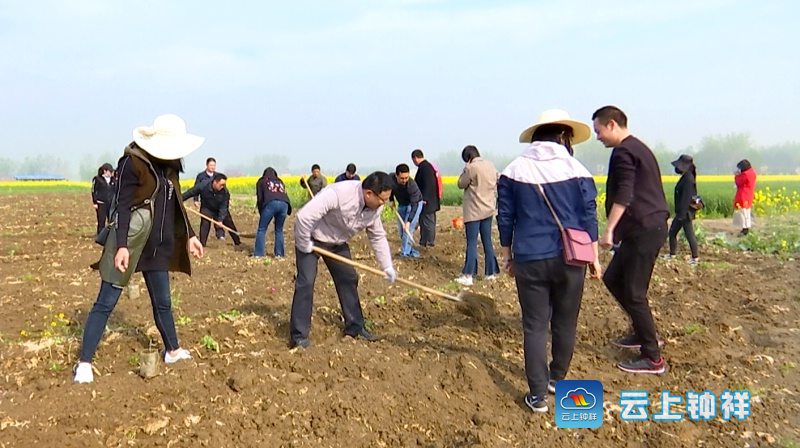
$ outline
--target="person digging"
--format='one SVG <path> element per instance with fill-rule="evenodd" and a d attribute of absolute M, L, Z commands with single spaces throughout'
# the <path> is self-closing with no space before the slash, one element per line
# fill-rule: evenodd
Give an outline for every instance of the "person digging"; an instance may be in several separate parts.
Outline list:
<path fill-rule="evenodd" d="M 217 171 L 210 180 L 197 185 L 184 192 L 181 199 L 184 201 L 199 195 L 201 207 L 200 213 L 208 218 L 214 219 L 222 223 L 228 230 L 234 243 L 234 249 L 244 251 L 245 247 L 241 245 L 241 241 L 235 225 L 229 212 L 228 205 L 230 201 L 230 194 L 226 186 L 227 180 L 227 176 Z M 209 219 L 202 219 L 200 225 L 200 234 L 199 238 L 202 245 L 206 247 L 211 225 Z"/>

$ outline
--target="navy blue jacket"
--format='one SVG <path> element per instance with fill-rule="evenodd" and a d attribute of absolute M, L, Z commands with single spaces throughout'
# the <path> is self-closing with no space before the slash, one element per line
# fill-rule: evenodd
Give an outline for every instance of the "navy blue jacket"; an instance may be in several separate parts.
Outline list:
<path fill-rule="evenodd" d="M 559 228 L 537 186 L 540 183 L 564 227 L 585 230 L 595 242 L 598 238 L 598 226 L 596 204 L 597 190 L 591 174 L 578 160 L 571 156 L 563 145 L 549 142 L 534 142 L 502 172 L 498 184 L 498 225 L 501 247 L 511 247 L 514 260 L 520 262 L 539 260 L 563 256 L 563 246 Z"/>

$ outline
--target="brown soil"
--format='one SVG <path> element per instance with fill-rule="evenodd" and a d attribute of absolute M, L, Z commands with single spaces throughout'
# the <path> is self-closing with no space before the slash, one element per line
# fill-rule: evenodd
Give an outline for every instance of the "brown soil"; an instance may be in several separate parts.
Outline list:
<path fill-rule="evenodd" d="M 787 446 L 800 440 L 800 404 L 798 338 L 800 323 L 800 284 L 796 262 L 704 246 L 702 265 L 693 269 L 682 261 L 659 262 L 652 282 L 651 301 L 660 331 L 669 341 L 664 351 L 670 371 L 661 376 L 633 375 L 617 370 L 614 364 L 632 354 L 612 347 L 609 341 L 626 331 L 627 319 L 600 283 L 588 281 L 570 378 L 602 380 L 608 414 L 600 429 L 563 430 L 555 427 L 553 411 L 545 415 L 532 414 L 521 402 L 525 389 L 520 322 L 513 278 L 476 282 L 472 292 L 494 298 L 493 306 L 470 312 L 457 303 L 389 284 L 369 273 L 361 275 L 361 301 L 373 331 L 386 337 L 377 343 L 342 338 L 339 305 L 327 271 L 320 268 L 311 338 L 316 345 L 306 351 L 287 349 L 287 323 L 293 288 L 292 219 L 287 226 L 287 259 L 252 260 L 226 242 L 213 241 L 192 276 L 173 275 L 173 296 L 180 340 L 195 358 L 170 368 L 161 363 L 158 376 L 146 380 L 138 375 L 139 355 L 156 335 L 146 290 L 135 301 L 123 294 L 97 354 L 95 383 L 74 385 L 72 373 L 80 343 L 80 331 L 97 293 L 100 277 L 88 267 L 101 253 L 91 236 L 94 218 L 83 194 L 3 196 L 0 250 L 2 293 L 0 300 L 0 447 L 162 446 L 167 447 L 392 446 L 456 447 L 553 446 Z M 650 390 L 652 414 L 662 390 L 674 393 L 749 389 L 753 394 L 752 415 L 744 421 L 621 422 L 618 415 L 620 390 Z M 425 251 L 420 261 L 396 260 L 401 277 L 455 293 L 451 280 L 459 273 L 463 258 L 463 235 L 447 227 L 459 209 L 447 209 L 440 214 L 437 247 Z M 244 232 L 254 233 L 257 217 L 250 208 L 236 202 L 234 220 Z M 353 256 L 361 262 L 376 265 L 364 234 L 352 241 Z M 210 351 L 199 342 L 208 334 L 219 343 L 219 352 Z M 393 247 L 399 246 L 394 225 L 387 227 Z M 41 338 L 43 330 L 61 337 Z"/>

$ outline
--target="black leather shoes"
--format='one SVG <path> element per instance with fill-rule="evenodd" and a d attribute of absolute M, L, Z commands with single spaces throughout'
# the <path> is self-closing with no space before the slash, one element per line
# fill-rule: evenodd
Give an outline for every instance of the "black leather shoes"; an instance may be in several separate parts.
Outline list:
<path fill-rule="evenodd" d="M 291 343 L 291 348 L 301 347 L 302 348 L 308 348 L 312 346 L 311 340 L 303 338 L 305 339 L 301 339 L 293 340 Z"/>
<path fill-rule="evenodd" d="M 370 342 L 378 341 L 382 339 L 382 337 L 377 335 L 372 334 L 367 331 L 363 329 L 358 333 L 354 334 L 346 334 L 346 335 L 351 337 L 356 338 L 360 337 Z"/>

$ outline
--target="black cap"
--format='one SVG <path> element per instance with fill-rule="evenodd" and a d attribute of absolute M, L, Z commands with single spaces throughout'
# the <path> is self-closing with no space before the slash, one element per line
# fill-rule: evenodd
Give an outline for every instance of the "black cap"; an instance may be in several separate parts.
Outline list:
<path fill-rule="evenodd" d="M 690 155 L 683 154 L 676 160 L 670 163 L 676 167 L 680 165 L 685 166 L 692 165 L 693 163 L 693 157 L 689 156 Z"/>
<path fill-rule="evenodd" d="M 107 171 L 105 170 L 112 171 L 113 173 L 114 169 L 113 167 L 110 163 L 106 163 L 101 166 L 101 171 Z"/>

